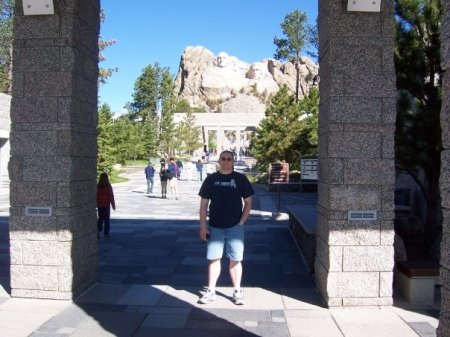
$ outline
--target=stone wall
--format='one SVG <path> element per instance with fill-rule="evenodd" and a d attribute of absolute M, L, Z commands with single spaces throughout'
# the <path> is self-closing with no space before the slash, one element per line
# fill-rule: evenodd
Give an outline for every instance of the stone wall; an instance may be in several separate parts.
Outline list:
<path fill-rule="evenodd" d="M 441 289 L 442 297 L 441 309 L 439 326 L 437 330 L 437 336 L 441 337 L 450 336 L 450 239 L 450 77 L 447 71 L 443 78 L 443 98 L 441 114 L 442 140 L 444 149 L 441 155 L 441 178 L 440 182 L 443 211 L 444 218 L 443 223 L 443 236 L 441 244 L 441 258 L 440 262 L 441 268 L 441 281 L 443 285 Z M 442 43 L 441 50 L 441 59 L 443 70 L 445 71 L 450 69 L 450 5 L 449 1 L 441 1 L 443 7 L 443 11 L 441 23 L 441 39 Z"/>

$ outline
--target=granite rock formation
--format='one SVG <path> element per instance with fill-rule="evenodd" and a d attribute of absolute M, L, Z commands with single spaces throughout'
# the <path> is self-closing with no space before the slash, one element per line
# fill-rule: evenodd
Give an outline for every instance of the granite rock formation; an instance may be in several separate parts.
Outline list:
<path fill-rule="evenodd" d="M 188 100 L 191 106 L 200 107 L 209 112 L 264 112 L 270 97 L 276 93 L 283 84 L 287 85 L 291 91 L 295 91 L 296 74 L 294 65 L 289 62 L 284 64 L 269 58 L 251 64 L 240 60 L 221 51 L 217 56 L 207 49 L 201 46 L 188 46 L 181 56 L 180 65 L 176 79 L 176 92 L 180 98 Z M 318 73 L 318 65 L 307 58 L 302 56 L 302 63 L 300 69 L 300 87 L 299 97 L 308 92 L 313 83 L 313 79 Z"/>

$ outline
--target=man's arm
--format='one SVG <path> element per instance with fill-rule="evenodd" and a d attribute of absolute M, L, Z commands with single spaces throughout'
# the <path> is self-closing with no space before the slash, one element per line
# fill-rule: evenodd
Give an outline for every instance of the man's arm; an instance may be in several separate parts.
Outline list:
<path fill-rule="evenodd" d="M 201 239 L 205 241 L 208 239 L 206 237 L 208 233 L 209 235 L 209 231 L 207 228 L 206 220 L 208 204 L 209 204 L 209 199 L 201 198 L 200 203 L 199 215 L 200 219 L 200 228 L 199 235 Z"/>
<path fill-rule="evenodd" d="M 243 225 L 247 220 L 251 210 L 252 206 L 252 196 L 251 196 L 244 199 L 244 206 L 242 214 L 240 220 L 240 224 Z"/>

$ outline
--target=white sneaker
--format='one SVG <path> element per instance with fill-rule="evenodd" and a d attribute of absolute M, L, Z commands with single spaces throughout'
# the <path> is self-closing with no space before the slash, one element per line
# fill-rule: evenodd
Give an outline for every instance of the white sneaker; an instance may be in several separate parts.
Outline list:
<path fill-rule="evenodd" d="M 215 292 L 213 292 L 208 288 L 201 298 L 198 301 L 199 304 L 207 304 L 215 300 L 216 299 L 216 295 Z"/>
<path fill-rule="evenodd" d="M 238 290 L 235 290 L 233 293 L 233 300 L 234 304 L 239 305 L 244 305 L 245 303 L 245 302 L 242 289 Z"/>

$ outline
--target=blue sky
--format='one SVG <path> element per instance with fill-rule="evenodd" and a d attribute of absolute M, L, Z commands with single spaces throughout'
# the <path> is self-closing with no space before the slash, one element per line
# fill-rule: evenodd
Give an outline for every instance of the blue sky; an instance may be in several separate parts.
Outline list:
<path fill-rule="evenodd" d="M 117 43 L 103 51 L 107 61 L 101 63 L 100 67 L 118 67 L 119 71 L 109 78 L 106 84 L 100 86 L 100 104 L 107 103 L 114 113 L 120 111 L 126 103 L 132 100 L 133 87 L 135 81 L 147 65 L 157 62 L 163 67 L 169 67 L 171 72 L 176 76 L 181 55 L 187 46 L 204 46 L 216 55 L 222 51 L 243 61 L 253 63 L 273 56 L 275 49 L 273 37 L 284 37 L 280 27 L 286 15 L 297 9 L 306 12 L 311 24 L 315 22 L 317 15 L 317 0 L 224 0 L 220 1 L 202 0 L 167 0 L 163 1 L 151 0 L 129 0 L 125 2 L 117 0 L 102 0 L 101 5 L 106 15 L 106 20 L 101 29 L 101 35 L 105 40 L 116 39 Z"/>

